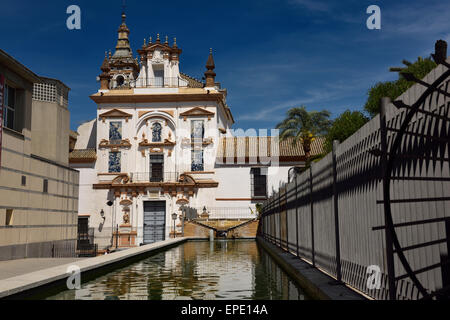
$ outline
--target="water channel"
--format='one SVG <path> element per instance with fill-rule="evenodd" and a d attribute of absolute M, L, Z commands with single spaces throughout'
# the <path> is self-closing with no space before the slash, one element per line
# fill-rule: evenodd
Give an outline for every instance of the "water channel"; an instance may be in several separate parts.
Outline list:
<path fill-rule="evenodd" d="M 82 284 L 80 290 L 66 290 L 45 298 L 53 300 L 107 300 L 111 299 L 130 300 L 168 300 L 190 298 L 194 300 L 236 299 L 241 300 L 303 300 L 308 298 L 298 286 L 255 241 L 236 241 L 197 241 L 187 242 L 163 252 L 161 252 L 125 267 L 114 271 Z"/>

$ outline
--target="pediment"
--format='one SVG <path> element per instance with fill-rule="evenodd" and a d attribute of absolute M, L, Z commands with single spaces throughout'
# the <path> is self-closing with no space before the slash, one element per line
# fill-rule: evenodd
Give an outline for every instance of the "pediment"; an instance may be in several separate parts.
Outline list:
<path fill-rule="evenodd" d="M 212 120 L 210 119 L 216 114 L 213 112 L 211 112 L 203 108 L 199 107 L 194 107 L 196 108 L 193 108 L 180 114 L 180 116 L 184 117 L 186 121 L 187 116 L 188 117 L 204 116 L 208 117 L 208 120 Z"/>
<path fill-rule="evenodd" d="M 147 46 L 140 50 L 140 51 L 149 52 L 153 52 L 156 50 L 165 51 L 171 53 L 181 53 L 181 49 L 180 49 L 177 47 L 172 47 L 165 43 L 158 42 L 154 42 L 156 43 L 148 44 Z"/>
<path fill-rule="evenodd" d="M 129 118 L 132 118 L 132 115 L 125 112 L 117 109 L 113 109 L 113 110 L 108 111 L 99 115 L 99 117 L 104 123 L 106 118 L 122 118 L 126 119 L 127 123 Z"/>
<path fill-rule="evenodd" d="M 157 49 L 164 50 L 169 50 L 169 52 L 172 48 L 168 45 L 161 43 L 156 43 L 149 45 L 147 49 L 149 51 L 153 51 Z"/>

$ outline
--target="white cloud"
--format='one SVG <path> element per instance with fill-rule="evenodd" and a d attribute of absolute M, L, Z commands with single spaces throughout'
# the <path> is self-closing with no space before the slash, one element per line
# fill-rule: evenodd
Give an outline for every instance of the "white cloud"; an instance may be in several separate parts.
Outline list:
<path fill-rule="evenodd" d="M 434 5 L 422 2 L 420 6 L 412 4 L 407 6 L 397 6 L 385 9 L 382 8 L 382 31 L 383 29 L 383 22 L 388 32 L 393 35 L 411 35 L 415 37 L 420 36 L 434 37 L 438 34 L 448 36 L 449 32 L 449 22 L 448 18 L 450 15 L 450 3 L 446 1 L 443 1 Z"/>
<path fill-rule="evenodd" d="M 390 74 L 387 67 L 380 71 L 352 74 L 348 74 L 348 78 L 327 83 L 324 83 L 320 88 L 305 89 L 302 95 L 296 97 L 282 102 L 270 104 L 257 108 L 251 112 L 240 115 L 236 117 L 236 121 L 265 121 L 267 122 L 280 121 L 285 118 L 285 114 L 288 109 L 294 107 L 304 105 L 311 111 L 311 105 L 319 106 L 318 110 L 323 109 L 338 111 L 342 111 L 345 109 L 352 109 L 350 110 L 362 109 L 362 106 L 359 107 L 343 106 L 341 101 L 337 106 L 335 103 L 343 99 L 352 98 L 359 98 L 364 97 L 369 87 L 380 81 L 386 81 Z"/>

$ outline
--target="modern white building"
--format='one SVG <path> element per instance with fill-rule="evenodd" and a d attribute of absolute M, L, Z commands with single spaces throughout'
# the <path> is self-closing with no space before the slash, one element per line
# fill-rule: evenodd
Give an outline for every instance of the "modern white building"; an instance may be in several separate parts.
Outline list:
<path fill-rule="evenodd" d="M 182 50 L 176 45 L 176 38 L 170 46 L 167 36 L 163 42 L 158 35 L 155 42 L 145 40 L 138 52 L 140 59 L 135 59 L 128 40 L 129 32 L 123 15 L 115 54 L 106 56 L 101 67 L 100 89 L 90 97 L 97 103 L 97 118 L 79 127 L 75 149 L 70 156 L 71 166 L 80 172 L 79 218 L 95 230 L 95 237 L 100 249 L 113 245 L 118 241 L 119 246 L 135 246 L 165 239 L 181 231 L 180 221 L 181 205 L 201 210 L 205 206 L 211 218 L 242 218 L 255 217 L 255 204 L 264 201 L 270 191 L 278 189 L 280 182 L 287 180 L 289 168 L 303 166 L 305 158 L 302 147 L 288 142 L 278 143 L 277 137 L 235 137 L 232 129 L 234 122 L 231 110 L 226 101 L 227 91 L 215 82 L 214 62 L 212 49 L 206 62 L 205 82 L 200 81 L 180 72 L 180 57 Z M 321 153 L 321 140 L 317 140 L 313 147 L 312 154 Z"/>

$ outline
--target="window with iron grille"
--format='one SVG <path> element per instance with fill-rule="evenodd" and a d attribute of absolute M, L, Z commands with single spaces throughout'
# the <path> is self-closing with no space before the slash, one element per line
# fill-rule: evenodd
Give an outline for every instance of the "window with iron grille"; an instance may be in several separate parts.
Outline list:
<path fill-rule="evenodd" d="M 255 198 L 263 198 L 267 197 L 267 172 L 266 174 L 267 169 L 265 168 L 252 168 L 251 171 L 251 189 L 252 197 Z"/>
<path fill-rule="evenodd" d="M 150 182 L 162 182 L 163 180 L 164 159 L 164 155 L 151 155 L 150 158 Z"/>

